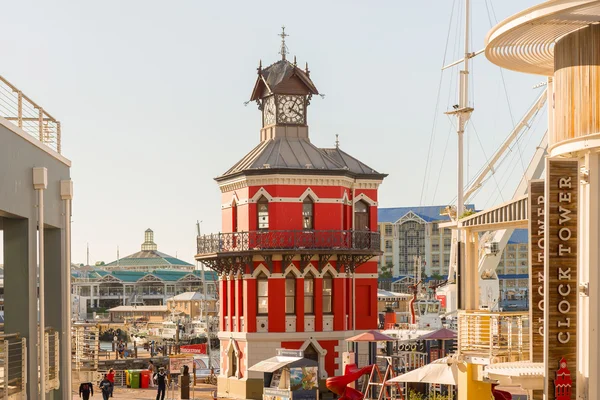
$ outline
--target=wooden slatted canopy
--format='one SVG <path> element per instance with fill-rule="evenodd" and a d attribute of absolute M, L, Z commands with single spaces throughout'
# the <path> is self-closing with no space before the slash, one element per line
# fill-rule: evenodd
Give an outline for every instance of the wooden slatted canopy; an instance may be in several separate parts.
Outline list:
<path fill-rule="evenodd" d="M 600 2 L 592 0 L 551 0 L 525 10 L 506 19 L 494 27 L 488 34 L 485 41 L 486 45 L 485 52 L 487 58 L 492 62 L 504 68 L 522 72 L 550 76 L 554 75 L 554 46 L 556 41 L 562 37 L 581 28 L 600 21 Z"/>

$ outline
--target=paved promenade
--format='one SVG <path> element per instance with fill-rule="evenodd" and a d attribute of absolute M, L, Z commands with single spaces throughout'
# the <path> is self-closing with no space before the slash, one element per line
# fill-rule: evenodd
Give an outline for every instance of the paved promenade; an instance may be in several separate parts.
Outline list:
<path fill-rule="evenodd" d="M 138 389 L 120 388 L 115 388 L 113 399 L 118 400 L 118 399 L 139 400 L 155 399 L 157 393 L 156 389 Z M 211 392 L 217 388 L 215 386 L 204 384 L 199 384 L 195 386 L 195 391 L 190 393 L 190 399 L 201 399 L 205 400 L 212 399 Z M 175 396 L 172 396 L 172 392 L 170 389 L 165 397 L 165 400 L 179 400 L 180 398 L 178 389 L 175 389 Z M 91 399 L 101 400 L 102 396 L 99 389 L 94 388 L 94 395 Z M 73 394 L 73 400 L 80 399 L 78 394 Z"/>

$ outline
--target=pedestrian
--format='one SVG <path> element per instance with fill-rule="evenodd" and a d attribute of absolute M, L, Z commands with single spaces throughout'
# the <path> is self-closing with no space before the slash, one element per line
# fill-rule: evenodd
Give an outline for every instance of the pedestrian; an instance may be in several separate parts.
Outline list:
<path fill-rule="evenodd" d="M 160 367 L 158 372 L 154 377 L 155 383 L 157 384 L 158 390 L 157 388 L 157 393 L 156 400 L 163 400 L 165 399 L 167 384 L 167 376 L 164 367 Z"/>
<path fill-rule="evenodd" d="M 90 382 L 85 382 L 80 384 L 79 391 L 79 396 L 83 398 L 83 400 L 89 400 L 90 397 L 93 396 L 93 384 Z"/>
<path fill-rule="evenodd" d="M 100 383 L 99 386 L 101 390 L 103 398 L 103 400 L 108 400 L 110 396 L 112 386 L 110 382 L 107 378 L 107 374 L 105 374 L 103 379 Z"/>
<path fill-rule="evenodd" d="M 150 372 L 150 376 L 153 378 L 156 371 L 156 368 L 152 360 L 149 361 L 148 369 Z M 150 379 L 150 387 L 154 387 L 154 383 L 153 379 Z"/>
<path fill-rule="evenodd" d="M 110 397 L 113 397 L 114 386 L 115 376 L 115 372 L 113 368 L 110 368 L 110 369 L 107 375 L 107 380 L 110 381 L 111 385 L 110 393 Z"/>

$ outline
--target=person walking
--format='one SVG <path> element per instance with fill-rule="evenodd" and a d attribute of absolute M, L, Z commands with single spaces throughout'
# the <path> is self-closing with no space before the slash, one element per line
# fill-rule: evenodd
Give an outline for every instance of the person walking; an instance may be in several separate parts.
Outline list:
<path fill-rule="evenodd" d="M 154 380 L 153 378 L 156 372 L 156 368 L 152 360 L 149 361 L 148 370 L 150 371 L 150 375 L 152 378 L 149 383 L 150 385 L 150 387 L 154 387 Z"/>
<path fill-rule="evenodd" d="M 89 400 L 92 395 L 93 397 L 93 384 L 90 382 L 85 382 L 80 384 L 79 391 L 79 396 L 84 400 Z"/>
<path fill-rule="evenodd" d="M 99 387 L 100 387 L 103 398 L 103 400 L 108 400 L 110 396 L 112 386 L 110 382 L 107 378 L 107 374 L 105 374 L 103 380 L 100 382 Z"/>
<path fill-rule="evenodd" d="M 156 400 L 164 400 L 165 398 L 167 386 L 167 375 L 165 371 L 164 367 L 160 367 L 158 373 L 154 375 L 155 382 L 157 385 L 157 393 Z"/>
<path fill-rule="evenodd" d="M 111 383 L 110 396 L 111 397 L 113 397 L 114 386 L 115 376 L 115 372 L 113 368 L 110 368 L 110 369 L 106 376 L 108 381 Z"/>

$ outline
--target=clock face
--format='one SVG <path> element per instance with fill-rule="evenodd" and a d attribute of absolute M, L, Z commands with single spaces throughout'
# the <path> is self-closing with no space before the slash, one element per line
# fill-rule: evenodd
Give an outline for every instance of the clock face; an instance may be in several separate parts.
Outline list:
<path fill-rule="evenodd" d="M 305 100 L 303 95 L 277 95 L 277 122 L 287 124 L 305 124 Z"/>
<path fill-rule="evenodd" d="M 276 109 L 274 96 L 270 96 L 264 100 L 263 113 L 263 120 L 264 126 L 275 124 L 276 120 Z"/>

